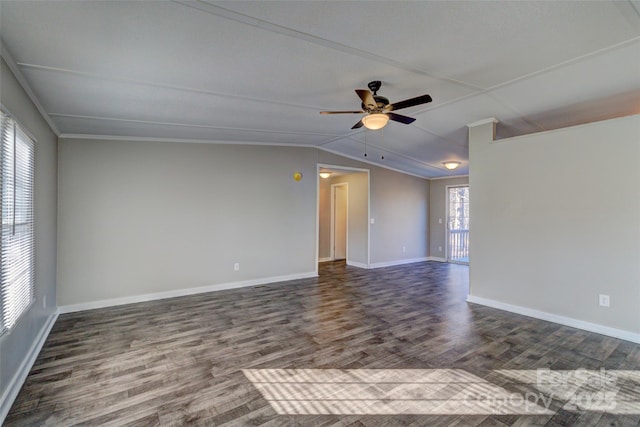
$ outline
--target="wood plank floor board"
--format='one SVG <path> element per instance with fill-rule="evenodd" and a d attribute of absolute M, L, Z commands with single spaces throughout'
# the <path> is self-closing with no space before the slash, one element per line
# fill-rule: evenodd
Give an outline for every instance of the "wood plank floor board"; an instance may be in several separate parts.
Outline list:
<path fill-rule="evenodd" d="M 429 399 L 457 399 L 470 389 L 467 383 L 447 383 L 444 369 L 454 369 L 477 382 L 479 391 L 492 387 L 520 395 L 539 392 L 535 384 L 515 381 L 508 372 L 536 374 L 537 367 L 558 370 L 592 369 L 640 371 L 640 345 L 480 306 L 466 303 L 468 270 L 466 266 L 429 262 L 371 270 L 348 267 L 342 262 L 321 263 L 318 278 L 210 293 L 61 315 L 54 326 L 6 420 L 6 426 L 56 425 L 179 426 L 185 425 L 266 426 L 554 426 L 558 425 L 639 426 L 640 410 L 628 414 L 566 409 L 567 399 L 556 398 L 549 402 L 550 415 L 440 413 L 432 415 L 406 414 L 387 415 L 328 413 L 323 401 L 313 404 L 321 414 L 279 414 L 242 370 L 294 369 L 298 372 L 357 372 L 345 370 L 430 370 L 444 379 L 442 384 L 423 384 L 420 395 Z M 640 375 L 625 374 L 617 383 L 619 398 L 640 402 Z M 369 386 L 368 392 L 387 393 L 410 392 L 411 388 L 392 383 Z M 284 396 L 299 387 L 276 381 L 275 386 Z"/>

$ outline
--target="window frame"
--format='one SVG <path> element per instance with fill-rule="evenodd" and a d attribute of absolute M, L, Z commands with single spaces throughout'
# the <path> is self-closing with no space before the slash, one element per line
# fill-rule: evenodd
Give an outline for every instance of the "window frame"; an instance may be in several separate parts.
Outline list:
<path fill-rule="evenodd" d="M 28 130 L 0 103 L 0 337 L 10 334 L 35 302 L 35 174 L 36 140 Z"/>

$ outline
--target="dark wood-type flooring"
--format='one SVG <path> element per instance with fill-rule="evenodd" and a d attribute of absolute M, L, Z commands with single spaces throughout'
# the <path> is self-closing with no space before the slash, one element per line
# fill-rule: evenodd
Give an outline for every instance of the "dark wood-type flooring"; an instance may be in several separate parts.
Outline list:
<path fill-rule="evenodd" d="M 626 371 L 628 375 L 617 380 L 618 397 L 640 401 L 640 376 L 632 376 L 640 370 L 640 345 L 464 302 L 468 288 L 468 270 L 466 266 L 429 262 L 372 270 L 355 269 L 339 262 L 322 263 L 318 278 L 176 298 L 62 315 L 58 319 L 7 418 L 6 426 L 59 425 L 124 425 L 405 426 L 449 426 L 560 425 L 639 426 L 640 410 L 612 411 L 569 409 L 566 396 L 554 399 L 547 414 L 535 415 L 458 412 L 455 405 L 427 414 L 410 413 L 411 409 L 395 413 L 383 400 L 368 413 L 366 408 L 354 410 L 349 401 L 364 400 L 373 386 L 356 389 L 323 383 L 311 403 L 301 396 L 302 414 L 278 413 L 244 370 L 271 378 L 270 369 L 310 376 L 397 374 L 402 378 L 438 375 L 442 378 L 460 374 L 514 392 L 537 391 L 509 381 L 509 373 L 532 372 L 541 367 L 562 372 L 576 369 Z M 407 384 L 396 384 L 396 390 L 385 389 L 380 396 L 409 396 L 428 405 L 435 398 L 447 399 L 460 384 L 438 384 L 439 389 L 407 390 Z M 276 392 L 295 394 L 300 384 Z M 334 413 L 321 406 L 323 398 L 334 407 Z M 359 414 L 340 413 L 340 405 Z"/>

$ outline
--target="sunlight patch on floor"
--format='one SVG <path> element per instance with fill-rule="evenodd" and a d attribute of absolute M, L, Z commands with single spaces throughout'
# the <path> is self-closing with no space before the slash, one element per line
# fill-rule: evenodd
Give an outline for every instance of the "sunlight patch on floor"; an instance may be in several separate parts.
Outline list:
<path fill-rule="evenodd" d="M 301 415 L 398 415 L 402 414 L 433 415 L 552 415 L 560 408 L 576 411 L 594 411 L 618 414 L 640 414 L 640 371 L 591 371 L 580 369 L 571 371 L 529 370 L 495 370 L 488 373 L 488 380 L 460 369 L 246 369 L 242 371 L 278 414 Z"/>

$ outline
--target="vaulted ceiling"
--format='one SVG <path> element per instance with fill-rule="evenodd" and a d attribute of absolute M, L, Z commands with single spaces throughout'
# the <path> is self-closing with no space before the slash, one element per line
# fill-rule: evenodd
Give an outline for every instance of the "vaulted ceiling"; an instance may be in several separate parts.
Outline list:
<path fill-rule="evenodd" d="M 466 124 L 490 117 L 499 119 L 498 137 L 507 137 L 631 114 L 640 113 L 640 3 L 636 1 L 377 1 L 225 1 L 0 1 L 0 34 L 7 63 L 23 77 L 60 136 L 311 146 L 428 178 L 468 173 L 468 146 Z M 418 120 L 409 125 L 391 122 L 382 130 L 351 129 L 360 115 L 319 115 L 321 110 L 358 110 L 361 104 L 353 89 L 365 89 L 371 80 L 382 80 L 381 94 L 394 102 L 429 93 L 434 102 L 400 111 Z M 445 160 L 460 160 L 461 168 L 452 172 L 442 167 Z"/>

